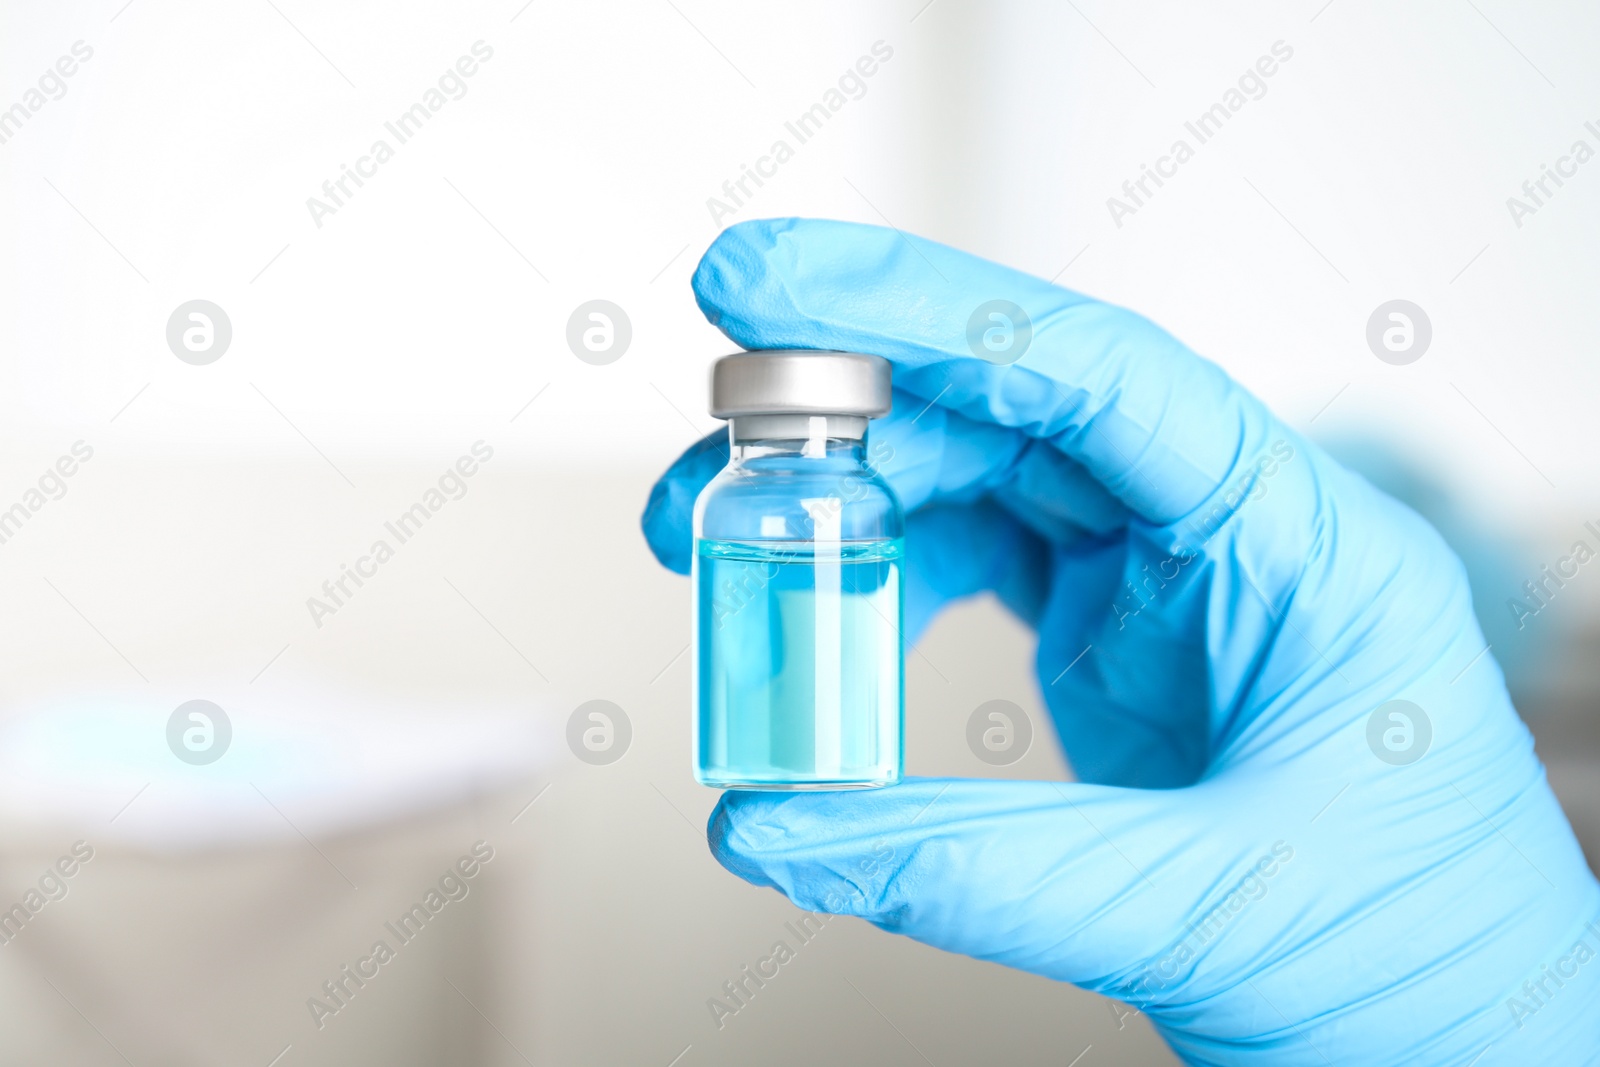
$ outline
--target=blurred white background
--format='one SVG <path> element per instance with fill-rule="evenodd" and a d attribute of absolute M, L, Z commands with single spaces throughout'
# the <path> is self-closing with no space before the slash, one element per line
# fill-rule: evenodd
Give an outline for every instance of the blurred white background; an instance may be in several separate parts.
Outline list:
<path fill-rule="evenodd" d="M 1172 1063 L 1145 1023 L 1079 991 L 928 950 L 842 918 L 721 1031 L 704 1002 L 779 937 L 796 909 L 725 874 L 705 852 L 702 825 L 715 798 L 688 775 L 688 584 L 654 566 L 636 524 L 654 474 L 704 431 L 706 363 L 732 348 L 697 312 L 686 281 L 721 223 L 794 213 L 888 224 L 977 252 L 1149 314 L 1444 529 L 1472 569 L 1481 617 L 1591 856 L 1600 844 L 1600 747 L 1593 722 L 1600 574 L 1586 568 L 1519 630 L 1507 602 L 1600 519 L 1600 468 L 1590 458 L 1600 313 L 1600 162 L 1580 166 L 1519 222 L 1506 204 L 1581 140 L 1600 151 L 1600 8 L 1574 2 L 998 3 L 963 0 L 771 5 L 675 0 L 589 4 L 126 0 L 53 5 L 0 3 L 0 109 L 1 226 L 0 513 L 81 441 L 93 455 L 0 543 L 1 906 L 20 899 L 48 863 L 83 839 L 96 856 L 0 953 L 6 1013 L 0 1063 L 916 1063 Z M 990 775 L 962 739 L 967 714 L 995 697 L 1038 711 L 1029 638 L 989 603 L 943 618 L 908 662 L 910 772 Z M 480 838 L 497 849 L 471 891 L 319 1030 L 304 1003 Z M 479 440 L 494 450 L 465 487 L 320 627 L 306 606 Z M 566 717 L 588 699 L 614 700 L 631 718 L 632 748 L 609 767 L 580 764 L 565 744 Z M 235 737 L 223 759 L 191 768 L 166 750 L 167 717 L 190 698 L 226 708 Z M 1410 365 L 1383 363 L 1366 344 L 1368 316 L 1393 298 L 1415 302 L 1431 320 L 1432 344 Z M 167 346 L 168 316 L 196 298 L 225 310 L 233 339 L 215 363 L 190 365 Z M 633 336 L 614 363 L 580 361 L 565 340 L 573 309 L 599 298 L 623 308 Z M 893 53 L 805 145 L 785 130 L 876 45 Z M 1274 49 L 1291 54 L 1206 144 L 1185 130 Z M 1120 221 L 1106 203 L 1182 138 L 1197 148 L 1174 176 Z M 707 205 L 782 138 L 796 154 L 728 216 Z M 320 220 L 306 205 L 382 138 L 394 155 Z M 472 55 L 478 63 L 404 145 L 387 128 Z M 1008 775 L 1067 775 L 1046 734 Z"/>

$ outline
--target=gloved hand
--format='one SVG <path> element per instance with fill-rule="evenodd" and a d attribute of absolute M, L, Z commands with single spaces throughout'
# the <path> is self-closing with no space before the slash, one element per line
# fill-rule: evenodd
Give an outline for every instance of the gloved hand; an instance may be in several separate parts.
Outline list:
<path fill-rule="evenodd" d="M 948 600 L 990 589 L 1037 631 L 1039 683 L 1079 783 L 916 779 L 874 793 L 725 793 L 710 820 L 711 847 L 726 868 L 807 908 L 849 914 L 932 945 L 1074 983 L 1143 1008 L 1180 1056 L 1194 1064 L 1588 1064 L 1600 1058 L 1600 895 L 1476 625 L 1462 568 L 1438 535 L 1413 513 L 1332 461 L 1217 369 L 1147 320 L 1020 273 L 893 230 L 825 221 L 777 220 L 739 224 L 720 235 L 693 276 L 697 299 L 710 320 L 745 348 L 832 348 L 880 354 L 894 361 L 896 407 L 870 434 L 894 449 L 883 469 L 908 511 L 907 640 Z M 720 433 L 688 450 L 655 488 L 643 519 L 647 539 L 664 565 L 689 571 L 692 500 L 722 465 Z M 991 300 L 1013 301 L 1031 320 L 1031 340 L 1014 365 L 974 356 L 968 318 Z"/>

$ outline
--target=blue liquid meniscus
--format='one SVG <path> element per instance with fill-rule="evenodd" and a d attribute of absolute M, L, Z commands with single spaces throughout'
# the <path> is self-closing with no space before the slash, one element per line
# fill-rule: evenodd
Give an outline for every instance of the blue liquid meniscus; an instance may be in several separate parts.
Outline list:
<path fill-rule="evenodd" d="M 695 626 L 697 639 L 695 773 L 700 783 L 723 788 L 834 789 L 880 786 L 898 781 L 902 773 L 903 651 L 901 634 L 903 541 L 723 541 L 700 539 L 696 542 Z"/>

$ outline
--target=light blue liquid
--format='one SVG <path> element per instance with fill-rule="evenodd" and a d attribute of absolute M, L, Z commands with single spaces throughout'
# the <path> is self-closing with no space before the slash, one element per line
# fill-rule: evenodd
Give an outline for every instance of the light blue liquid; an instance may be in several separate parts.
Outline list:
<path fill-rule="evenodd" d="M 696 541 L 696 779 L 707 786 L 748 788 L 831 789 L 879 786 L 899 781 L 903 768 L 902 540 L 827 543 L 770 541 L 741 543 L 701 539 Z"/>

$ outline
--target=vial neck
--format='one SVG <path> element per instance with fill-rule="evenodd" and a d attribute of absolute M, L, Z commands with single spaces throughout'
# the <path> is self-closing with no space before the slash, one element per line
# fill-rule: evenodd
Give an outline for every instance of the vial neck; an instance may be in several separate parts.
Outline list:
<path fill-rule="evenodd" d="M 866 460 L 865 443 L 859 438 L 821 437 L 791 438 L 786 437 L 741 439 L 730 435 L 730 459 L 735 465 L 763 461 L 774 461 L 781 464 L 790 460 L 798 462 L 824 460 L 840 463 L 864 464 Z"/>
<path fill-rule="evenodd" d="M 864 416 L 792 413 L 736 415 L 729 420 L 730 440 L 736 445 L 744 442 L 782 440 L 823 440 L 829 438 L 862 440 L 866 435 L 868 419 Z"/>
<path fill-rule="evenodd" d="M 768 457 L 790 457 L 801 459 L 865 460 L 864 439 L 867 421 L 865 417 L 819 415 L 786 415 L 735 416 L 729 423 L 731 457 L 738 462 Z"/>

